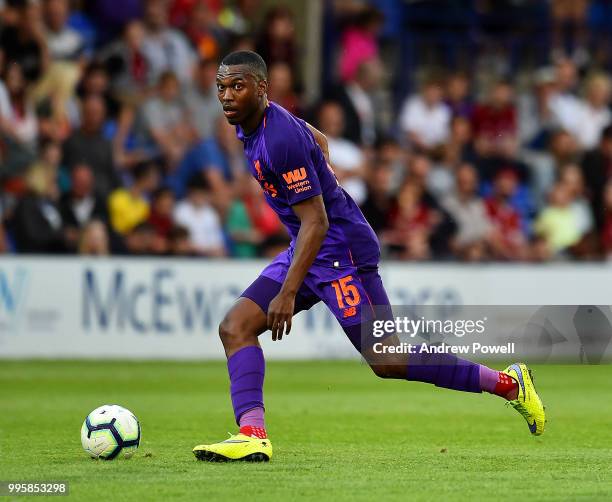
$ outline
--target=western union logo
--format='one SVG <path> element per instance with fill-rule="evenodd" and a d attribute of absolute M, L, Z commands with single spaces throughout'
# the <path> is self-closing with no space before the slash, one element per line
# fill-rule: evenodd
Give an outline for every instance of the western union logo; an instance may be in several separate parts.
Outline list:
<path fill-rule="evenodd" d="M 282 175 L 285 181 L 288 185 L 302 180 L 306 177 L 306 171 L 304 167 L 297 169 L 287 172 Z"/>

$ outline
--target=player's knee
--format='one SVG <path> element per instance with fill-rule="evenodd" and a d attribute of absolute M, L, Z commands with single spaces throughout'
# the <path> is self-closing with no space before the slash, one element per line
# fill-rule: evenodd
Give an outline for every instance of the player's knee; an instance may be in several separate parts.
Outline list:
<path fill-rule="evenodd" d="M 232 346 L 239 341 L 240 335 L 240 331 L 238 323 L 230 317 L 226 316 L 222 321 L 219 326 L 219 336 L 225 348 L 231 347 Z"/>
<path fill-rule="evenodd" d="M 237 316 L 229 315 L 222 320 L 219 326 L 219 335 L 225 349 L 235 348 L 235 347 L 248 344 L 249 340 L 254 336 L 249 329 L 247 323 L 241 320 Z"/>

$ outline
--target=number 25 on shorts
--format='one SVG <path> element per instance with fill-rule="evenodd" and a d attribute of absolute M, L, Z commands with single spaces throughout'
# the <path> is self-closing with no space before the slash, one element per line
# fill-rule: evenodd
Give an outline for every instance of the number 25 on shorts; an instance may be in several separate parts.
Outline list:
<path fill-rule="evenodd" d="M 349 275 L 338 280 L 330 282 L 333 288 L 334 288 L 339 309 L 344 309 L 346 306 L 353 307 L 359 304 L 361 300 L 359 292 L 357 288 L 354 284 L 350 284 L 353 276 Z"/>

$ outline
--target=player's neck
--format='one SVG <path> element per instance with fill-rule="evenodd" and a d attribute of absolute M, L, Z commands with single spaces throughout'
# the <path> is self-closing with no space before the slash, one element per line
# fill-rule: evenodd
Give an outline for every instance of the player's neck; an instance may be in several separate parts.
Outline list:
<path fill-rule="evenodd" d="M 262 121 L 264 117 L 265 111 L 268 105 L 268 101 L 265 97 L 257 111 L 250 117 L 241 124 L 240 124 L 243 132 L 245 136 L 252 134 L 258 127 Z"/>

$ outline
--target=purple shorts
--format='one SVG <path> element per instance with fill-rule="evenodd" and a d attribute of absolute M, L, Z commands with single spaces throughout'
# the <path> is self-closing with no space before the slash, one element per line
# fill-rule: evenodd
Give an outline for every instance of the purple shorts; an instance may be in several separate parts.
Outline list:
<path fill-rule="evenodd" d="M 323 301 L 336 318 L 343 328 L 360 324 L 366 319 L 371 319 L 374 312 L 373 306 L 390 305 L 376 266 L 359 268 L 352 265 L 336 267 L 313 264 L 307 274 L 296 296 L 295 313 L 309 309 L 320 301 Z M 266 314 L 270 303 L 279 292 L 291 262 L 292 249 L 288 249 L 280 254 L 264 269 L 260 275 L 241 295 L 256 302 Z"/>

